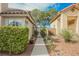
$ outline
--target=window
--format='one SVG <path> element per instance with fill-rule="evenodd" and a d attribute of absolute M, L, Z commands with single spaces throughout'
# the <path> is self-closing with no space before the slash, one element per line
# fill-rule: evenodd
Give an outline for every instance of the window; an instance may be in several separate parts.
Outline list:
<path fill-rule="evenodd" d="M 24 18 L 5 18 L 5 25 L 14 26 L 24 26 L 28 23 L 26 23 Z"/>
<path fill-rule="evenodd" d="M 15 21 L 13 20 L 11 23 L 10 21 L 8 25 L 15 26 L 21 26 L 21 22 Z"/>

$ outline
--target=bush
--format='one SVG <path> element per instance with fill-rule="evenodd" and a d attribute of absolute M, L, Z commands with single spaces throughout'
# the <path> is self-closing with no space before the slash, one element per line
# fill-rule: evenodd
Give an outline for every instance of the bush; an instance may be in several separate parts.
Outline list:
<path fill-rule="evenodd" d="M 41 29 L 41 33 L 40 31 L 42 37 L 45 38 L 47 34 L 46 33 L 46 29 L 45 28 Z"/>
<path fill-rule="evenodd" d="M 29 32 L 27 27 L 18 27 L 12 26 L 14 27 L 8 26 L 3 26 L 5 27 L 0 27 L 0 51 L 3 52 L 1 51 L 6 52 L 4 51 L 11 53 L 17 54 L 23 52 L 25 49 L 28 43 L 28 36 Z"/>
<path fill-rule="evenodd" d="M 73 35 L 70 31 L 66 30 L 63 30 L 61 34 L 64 38 L 65 40 L 65 42 L 71 42 L 71 40 L 73 36 Z"/>
<path fill-rule="evenodd" d="M 37 29 L 36 31 L 35 29 L 33 35 L 35 37 L 37 37 L 38 33 Z"/>
<path fill-rule="evenodd" d="M 31 38 L 29 43 L 32 44 L 34 44 L 38 34 L 38 31 L 36 30 L 34 30 Z"/>

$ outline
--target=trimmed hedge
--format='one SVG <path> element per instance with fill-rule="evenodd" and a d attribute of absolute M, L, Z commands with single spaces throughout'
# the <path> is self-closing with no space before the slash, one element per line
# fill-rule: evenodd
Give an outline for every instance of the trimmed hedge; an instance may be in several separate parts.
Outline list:
<path fill-rule="evenodd" d="M 0 27 L 0 51 L 3 52 L 1 51 L 5 52 L 5 51 L 10 53 L 11 55 L 11 53 L 16 54 L 20 53 L 24 51 L 28 44 L 28 37 L 29 31 L 27 27 L 22 27 L 12 26 L 14 27 L 10 26 L 3 26 L 5 27 Z"/>

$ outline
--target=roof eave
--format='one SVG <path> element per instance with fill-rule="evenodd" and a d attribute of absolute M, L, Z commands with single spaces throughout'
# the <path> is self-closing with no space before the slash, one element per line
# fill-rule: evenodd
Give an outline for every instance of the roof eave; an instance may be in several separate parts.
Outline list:
<path fill-rule="evenodd" d="M 76 9 L 79 10 L 79 6 L 78 6 L 74 4 L 73 5 L 69 5 L 71 6 L 65 8 L 56 14 L 60 13 L 58 14 L 60 15 L 56 15 L 56 17 L 50 21 L 50 23 L 54 22 L 61 14 L 63 12 L 65 11 L 63 10 L 69 10 L 67 9 L 71 7 Z"/>
<path fill-rule="evenodd" d="M 61 14 L 59 11 L 57 16 L 56 14 L 56 18 L 55 16 L 50 22 L 51 23 L 55 21 Z"/>

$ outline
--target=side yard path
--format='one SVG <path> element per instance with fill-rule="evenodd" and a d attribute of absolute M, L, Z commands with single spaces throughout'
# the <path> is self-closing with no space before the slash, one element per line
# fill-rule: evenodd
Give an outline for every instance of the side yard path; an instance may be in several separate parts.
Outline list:
<path fill-rule="evenodd" d="M 38 36 L 38 37 L 35 43 L 35 45 L 32 52 L 31 56 L 49 56 L 47 49 L 43 40 L 43 39 L 39 33 Z"/>

